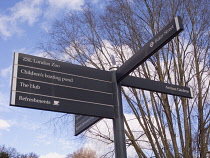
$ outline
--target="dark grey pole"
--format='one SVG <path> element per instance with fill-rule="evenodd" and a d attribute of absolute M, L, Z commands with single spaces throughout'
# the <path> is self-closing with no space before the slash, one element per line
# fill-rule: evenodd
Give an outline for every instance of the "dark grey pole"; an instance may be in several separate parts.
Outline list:
<path fill-rule="evenodd" d="M 127 158 L 126 149 L 125 133 L 124 124 L 123 108 L 122 105 L 121 89 L 121 85 L 120 84 L 116 82 L 115 87 L 117 96 L 116 99 L 116 104 L 114 108 L 115 118 L 113 120 L 114 137 L 115 151 L 115 158 Z M 113 72 L 113 77 L 116 81 L 116 72 Z"/>
<path fill-rule="evenodd" d="M 115 104 L 114 111 L 115 117 L 113 120 L 114 137 L 115 153 L 115 157 L 118 158 L 127 158 L 126 149 L 125 135 L 124 122 L 123 109 L 122 104 L 121 87 L 120 83 L 117 83 L 116 72 L 117 68 L 114 56 L 111 56 L 111 59 L 112 65 L 110 69 L 110 71 L 113 71 L 112 77 L 114 89 L 116 95 L 113 96 L 116 96 L 115 100 Z"/>

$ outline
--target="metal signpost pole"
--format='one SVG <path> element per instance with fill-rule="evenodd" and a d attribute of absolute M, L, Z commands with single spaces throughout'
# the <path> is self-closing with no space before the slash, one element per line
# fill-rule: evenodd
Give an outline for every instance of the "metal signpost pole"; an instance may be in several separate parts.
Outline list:
<path fill-rule="evenodd" d="M 122 103 L 121 92 L 121 86 L 120 84 L 116 82 L 116 71 L 114 71 L 113 74 L 113 79 L 115 80 L 116 98 L 116 104 L 114 108 L 115 118 L 113 120 L 114 137 L 115 151 L 115 157 L 118 158 L 127 158 L 126 149 L 125 133 L 124 124 L 124 119 Z"/>
<path fill-rule="evenodd" d="M 118 158 L 127 158 L 126 145 L 125 137 L 124 120 L 123 110 L 122 103 L 121 86 L 121 84 L 117 82 L 116 76 L 116 72 L 117 68 L 116 63 L 114 57 L 115 56 L 111 56 L 112 64 L 113 64 L 111 68 L 110 67 L 110 71 L 114 71 L 113 72 L 112 76 L 115 93 L 115 104 L 114 111 L 115 117 L 113 120 L 114 137 L 115 153 L 115 157 Z"/>

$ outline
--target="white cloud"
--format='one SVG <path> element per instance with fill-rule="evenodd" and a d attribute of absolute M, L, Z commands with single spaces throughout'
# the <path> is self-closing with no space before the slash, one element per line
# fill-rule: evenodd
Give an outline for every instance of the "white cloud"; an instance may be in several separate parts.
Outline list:
<path fill-rule="evenodd" d="M 60 148 L 61 146 L 63 150 L 69 149 L 67 150 L 72 151 L 73 151 L 77 149 L 80 145 L 80 142 L 78 142 L 74 140 L 59 139 L 58 142 L 60 144 Z"/>
<path fill-rule="evenodd" d="M 42 14 L 42 10 L 41 8 L 42 0 L 24 0 L 17 3 L 13 6 L 15 7 L 10 8 L 7 15 L 0 15 L 0 35 L 2 35 L 4 39 L 5 38 L 12 36 L 14 34 L 19 34 L 23 32 L 23 30 L 18 26 L 23 23 L 28 23 L 29 25 L 33 25 L 34 23 L 38 21 L 38 17 Z"/>
<path fill-rule="evenodd" d="M 66 0 L 58 0 L 60 1 L 54 0 L 46 0 L 48 1 L 40 0 L 22 0 L 14 5 L 14 6 L 6 10 L 7 14 L 0 14 L 0 36 L 1 36 L 5 39 L 15 34 L 21 34 L 25 31 L 21 28 L 21 24 L 25 24 L 25 23 L 31 26 L 43 18 L 43 17 L 46 18 L 41 26 L 43 28 L 46 30 L 48 27 L 47 28 L 48 23 L 46 19 L 50 19 L 58 17 L 59 12 L 60 13 L 65 13 L 70 10 L 80 10 L 82 5 L 84 4 L 84 0 L 70 0 L 72 1 Z"/>
<path fill-rule="evenodd" d="M 5 77 L 9 77 L 7 76 L 11 75 L 12 70 L 12 66 L 10 66 L 4 69 L 0 70 L 0 76 Z"/>
<path fill-rule="evenodd" d="M 47 8 L 44 16 L 47 18 L 53 18 L 62 10 L 68 11 L 69 10 L 80 10 L 82 5 L 84 4 L 84 0 L 70 0 L 72 1 L 66 0 L 58 0 L 60 1 L 54 0 L 48 0 L 47 3 L 48 7 Z"/>
<path fill-rule="evenodd" d="M 45 21 L 41 23 L 40 26 L 43 31 L 48 32 L 50 31 L 52 27 L 49 23 L 48 21 Z"/>
<path fill-rule="evenodd" d="M 6 38 L 12 36 L 12 34 L 17 33 L 21 33 L 21 31 L 18 27 L 17 29 L 16 23 L 17 22 L 13 21 L 12 17 L 3 15 L 0 15 L 0 35 L 4 38 Z"/>
<path fill-rule="evenodd" d="M 46 52 L 42 52 L 38 51 L 32 54 L 32 55 L 45 58 L 52 59 L 52 57 Z"/>
<path fill-rule="evenodd" d="M 7 23 L 9 22 L 9 16 L 8 18 L 5 16 L 0 15 L 0 35 L 2 35 L 6 37 L 12 36 L 11 35 L 11 34 L 7 27 Z"/>
<path fill-rule="evenodd" d="M 80 9 L 81 5 L 83 5 L 84 1 L 85 0 L 70 0 L 72 1 L 66 0 L 59 0 L 59 2 L 56 0 L 48 0 L 49 6 L 55 8 L 62 8 L 60 9 L 65 8 L 72 9 L 77 10 L 75 9 Z"/>
<path fill-rule="evenodd" d="M 11 126 L 8 122 L 4 120 L 0 120 L 0 130 L 5 130 L 9 131 L 9 129 Z"/>
<path fill-rule="evenodd" d="M 40 156 L 40 158 L 65 158 L 65 155 L 63 155 L 56 153 L 48 153 L 48 154 Z"/>
<path fill-rule="evenodd" d="M 12 13 L 12 18 L 15 20 L 17 20 L 21 22 L 26 22 L 30 25 L 32 25 L 37 21 L 39 16 L 41 15 L 42 11 L 41 7 L 40 7 L 42 3 L 42 0 L 25 0 L 23 1 L 22 1 L 16 4 L 14 7 L 10 9 Z"/>

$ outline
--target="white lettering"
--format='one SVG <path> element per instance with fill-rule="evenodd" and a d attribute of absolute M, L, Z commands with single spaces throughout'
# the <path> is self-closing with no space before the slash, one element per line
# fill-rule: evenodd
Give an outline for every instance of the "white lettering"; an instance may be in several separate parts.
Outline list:
<path fill-rule="evenodd" d="M 45 73 L 45 78 L 53 79 L 56 80 L 61 81 L 61 77 L 59 77 L 55 75 L 49 75 Z"/>
<path fill-rule="evenodd" d="M 44 77 L 44 74 L 40 73 L 37 73 L 33 71 L 22 69 L 21 68 L 21 73 L 24 74 L 33 76 Z"/>
<path fill-rule="evenodd" d="M 176 92 L 177 89 L 173 87 L 169 87 L 167 86 L 164 88 L 171 90 L 175 90 Z"/>
<path fill-rule="evenodd" d="M 30 83 L 30 88 L 36 89 L 40 89 L 40 86 L 39 85 L 31 84 Z"/>
<path fill-rule="evenodd" d="M 159 41 L 171 31 L 174 29 L 174 25 L 172 25 L 169 29 L 165 30 L 163 34 L 159 35 L 155 40 L 155 43 L 159 42 Z M 152 46 L 154 45 L 151 46 L 151 44 L 150 42 L 150 47 L 151 47 L 154 47 Z"/>
<path fill-rule="evenodd" d="M 174 26 L 173 24 L 168 30 L 164 31 L 164 35 L 168 34 L 171 30 L 172 32 L 172 30 L 174 27 Z"/>
<path fill-rule="evenodd" d="M 56 67 L 60 67 L 60 65 L 53 63 L 52 62 L 51 66 Z"/>
<path fill-rule="evenodd" d="M 33 62 L 37 64 L 44 65 L 51 66 L 51 64 L 45 61 L 39 61 L 35 59 L 33 59 Z"/>
<path fill-rule="evenodd" d="M 182 92 L 187 93 L 191 93 L 187 90 L 179 88 L 171 87 L 166 86 L 165 88 L 171 90 Z"/>
<path fill-rule="evenodd" d="M 24 82 L 20 82 L 20 86 L 23 87 L 29 87 L 29 84 L 25 84 Z"/>
<path fill-rule="evenodd" d="M 70 78 L 62 78 L 62 82 L 73 82 L 73 78 L 69 79 Z"/>
<path fill-rule="evenodd" d="M 156 39 L 155 38 L 155 43 L 156 43 L 162 39 L 164 35 L 163 34 L 161 35 Z"/>
<path fill-rule="evenodd" d="M 25 57 L 23 57 L 23 61 L 28 62 L 32 62 L 31 58 Z"/>
<path fill-rule="evenodd" d="M 24 83 L 25 82 L 20 82 L 20 86 L 22 87 L 29 88 L 27 87 L 35 89 L 40 89 L 40 86 L 39 85 L 31 84 L 32 83 L 28 84 Z"/>
<path fill-rule="evenodd" d="M 186 93 L 190 93 L 188 90 L 177 88 L 177 92 L 178 91 Z"/>
<path fill-rule="evenodd" d="M 42 65 L 50 66 L 58 68 L 61 66 L 57 64 L 53 62 L 53 63 L 48 62 L 44 61 L 40 61 L 35 59 L 33 59 L 33 63 L 39 64 Z M 31 60 L 31 62 L 32 62 L 32 61 Z"/>
<path fill-rule="evenodd" d="M 31 102 L 43 104 L 51 104 L 51 101 L 47 100 L 39 99 L 34 98 L 22 97 L 24 96 L 19 96 L 19 100 L 29 102 Z"/>

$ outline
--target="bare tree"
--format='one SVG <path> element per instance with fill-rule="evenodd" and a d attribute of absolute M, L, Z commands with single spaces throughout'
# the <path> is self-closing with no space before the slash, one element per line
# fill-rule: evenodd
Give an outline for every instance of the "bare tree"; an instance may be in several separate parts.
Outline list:
<path fill-rule="evenodd" d="M 15 148 L 7 147 L 5 145 L 1 145 L 3 146 L 0 146 L 0 151 L 2 155 L 3 153 L 3 156 L 14 157 L 15 158 L 19 156 L 19 154 L 16 150 Z"/>
<path fill-rule="evenodd" d="M 5 152 L 0 152 L 0 157 L 3 158 L 9 158 L 9 154 Z"/>
<path fill-rule="evenodd" d="M 142 130 L 134 131 L 130 126 L 126 116 L 124 120 L 126 128 L 127 144 L 135 149 L 137 155 L 144 158 L 148 157 L 165 158 L 196 157 L 205 158 L 210 147 L 209 145 L 210 125 L 209 121 L 210 117 L 210 95 L 209 91 L 210 85 L 210 79 L 209 26 L 209 13 L 208 0 L 170 0 L 166 1 L 160 0 L 135 0 L 131 1 L 127 0 L 116 0 L 105 3 L 100 10 L 92 4 L 85 5 L 82 11 L 69 13 L 64 19 L 55 22 L 51 31 L 48 35 L 48 42 L 42 45 L 42 49 L 56 59 L 64 59 L 70 62 L 99 69 L 108 70 L 110 64 L 110 55 L 114 54 L 119 65 L 123 64 L 130 56 L 136 52 L 166 24 L 175 16 L 178 15 L 182 17 L 185 30 L 165 46 L 147 61 L 136 69 L 132 74 L 134 76 L 185 86 L 190 86 L 195 97 L 191 100 L 184 98 L 129 88 L 123 88 L 122 91 L 124 98 L 124 111 L 127 113 L 132 113 Z M 113 143 L 112 139 L 102 136 L 97 139 L 102 141 L 106 139 Z M 98 131 L 91 131 L 97 135 L 102 134 Z M 142 140 L 144 145 L 141 145 Z"/>
<path fill-rule="evenodd" d="M 98 158 L 96 156 L 96 152 L 94 150 L 87 148 L 82 148 L 72 154 L 66 156 L 68 157 L 65 158 Z"/>
<path fill-rule="evenodd" d="M 15 148 L 7 147 L 3 145 L 4 146 L 0 146 L 0 158 L 36 158 L 40 157 L 36 154 L 32 152 L 28 154 L 21 154 L 18 152 L 17 151 Z"/>
<path fill-rule="evenodd" d="M 40 157 L 36 154 L 32 152 L 28 154 L 20 154 L 18 158 L 36 158 Z"/>

